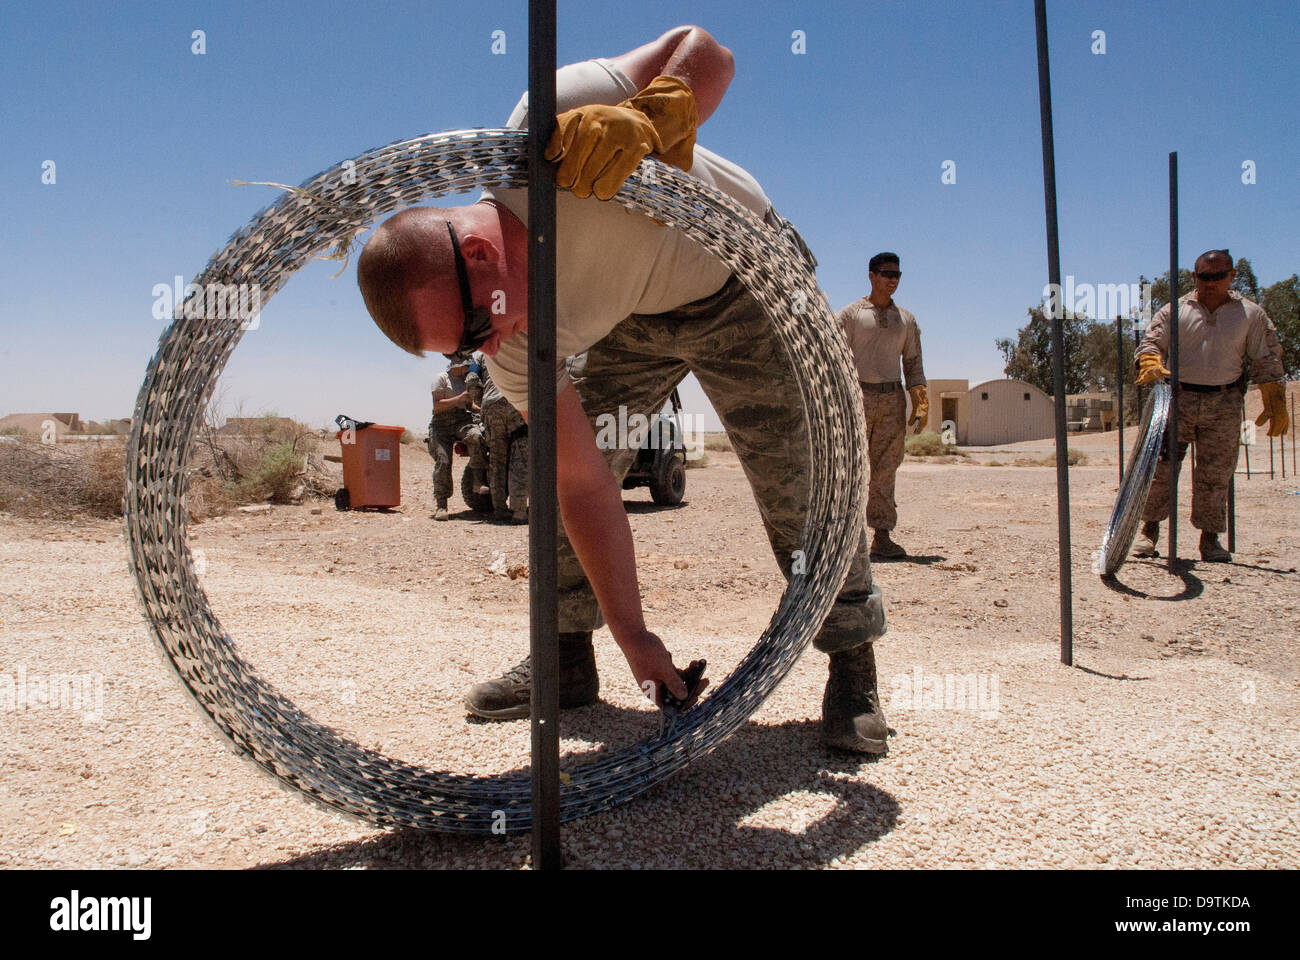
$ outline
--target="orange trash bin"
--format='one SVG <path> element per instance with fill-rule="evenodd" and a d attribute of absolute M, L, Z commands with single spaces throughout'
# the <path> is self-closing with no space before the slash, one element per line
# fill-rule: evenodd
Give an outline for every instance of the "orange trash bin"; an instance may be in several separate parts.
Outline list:
<path fill-rule="evenodd" d="M 336 498 L 336 505 L 343 509 L 366 507 L 397 507 L 400 503 L 400 439 L 406 428 L 401 426 L 371 424 L 351 431 L 338 431 L 335 436 L 341 441 L 344 488 Z M 352 442 L 347 442 L 350 433 Z"/>

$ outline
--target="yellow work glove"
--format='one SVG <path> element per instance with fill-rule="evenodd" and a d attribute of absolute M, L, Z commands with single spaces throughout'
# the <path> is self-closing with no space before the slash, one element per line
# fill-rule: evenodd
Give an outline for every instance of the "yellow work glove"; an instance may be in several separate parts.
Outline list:
<path fill-rule="evenodd" d="M 919 434 L 928 422 L 929 406 L 927 390 L 925 385 L 918 385 L 907 389 L 912 402 L 912 415 L 908 421 L 908 425 L 917 424 L 913 432 Z"/>
<path fill-rule="evenodd" d="M 691 170 L 698 122 L 695 98 L 692 90 L 682 79 L 672 76 L 660 75 L 636 95 L 620 104 L 639 111 L 651 120 L 660 141 L 660 148 L 652 152 L 652 156 L 686 171 Z"/>
<path fill-rule="evenodd" d="M 634 97 L 616 106 L 593 104 L 569 110 L 557 116 L 557 126 L 544 154 L 548 160 L 561 162 L 556 172 L 556 185 L 570 190 L 581 199 L 594 195 L 603 201 L 613 197 L 647 154 L 688 170 L 692 162 L 697 117 L 694 96 L 686 83 L 675 77 L 659 76 Z"/>
<path fill-rule="evenodd" d="M 1269 421 L 1268 437 L 1283 436 L 1289 428 L 1290 423 L 1285 404 L 1285 388 L 1283 382 L 1267 382 L 1259 384 L 1263 406 L 1263 410 L 1255 422 L 1257 426 Z"/>
<path fill-rule="evenodd" d="M 1137 357 L 1137 362 L 1140 369 L 1136 381 L 1137 386 L 1145 386 L 1161 378 L 1170 377 L 1172 373 L 1164 367 L 1160 354 L 1142 354 Z"/>

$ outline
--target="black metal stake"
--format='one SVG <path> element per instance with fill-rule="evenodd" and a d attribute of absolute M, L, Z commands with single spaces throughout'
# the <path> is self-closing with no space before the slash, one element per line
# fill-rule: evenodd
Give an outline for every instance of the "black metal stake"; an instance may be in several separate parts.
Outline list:
<path fill-rule="evenodd" d="M 1072 665 L 1072 586 L 1067 433 L 1063 343 L 1063 322 L 1065 307 L 1060 285 L 1060 267 L 1051 94 L 1045 0 L 1035 0 L 1041 136 L 1042 145 L 1049 281 L 1054 292 L 1053 303 L 1052 345 L 1056 451 L 1060 604 L 1060 655 L 1062 664 Z"/>
<path fill-rule="evenodd" d="M 1117 349 L 1118 435 L 1119 481 L 1122 485 L 1123 480 L 1125 463 L 1124 458 L 1124 412 L 1123 397 L 1124 363 L 1123 352 L 1124 340 L 1122 328 L 1122 317 L 1116 317 Z"/>
<path fill-rule="evenodd" d="M 531 718 L 532 856 L 534 869 L 551 870 L 562 867 L 559 825 L 558 637 L 556 547 L 558 529 L 556 479 L 555 193 L 554 166 L 544 159 L 544 149 L 555 128 L 556 17 L 555 0 L 529 0 L 529 120 L 528 161 L 529 243 L 528 247 L 529 435 L 530 650 L 532 673 Z"/>
<path fill-rule="evenodd" d="M 1245 451 L 1246 466 L 1248 481 L 1251 477 L 1250 454 L 1250 444 L 1246 441 L 1249 435 L 1247 423 L 1243 406 L 1242 417 L 1242 441 Z"/>
<path fill-rule="evenodd" d="M 1178 438 L 1178 418 L 1180 395 L 1179 368 L 1179 291 L 1178 264 L 1177 152 L 1170 152 L 1169 157 L 1169 242 L 1170 264 L 1170 344 L 1171 402 L 1166 439 L 1169 462 L 1169 514 L 1168 569 L 1174 570 L 1177 562 L 1178 497 L 1178 482 L 1181 464 L 1177 456 Z"/>
<path fill-rule="evenodd" d="M 1275 471 L 1274 460 L 1274 445 L 1273 438 L 1270 434 L 1268 437 L 1268 441 L 1270 453 L 1270 471 L 1269 469 L 1270 479 L 1275 479 L 1274 469 Z"/>
<path fill-rule="evenodd" d="M 1230 479 L 1227 510 L 1228 510 L 1228 518 L 1227 522 L 1228 530 L 1228 549 L 1230 553 L 1235 553 L 1236 549 L 1235 499 L 1235 474 Z"/>
<path fill-rule="evenodd" d="M 1135 379 L 1135 423 L 1141 424 L 1143 410 L 1143 394 L 1141 386 L 1137 385 Z M 1140 346 L 1140 336 L 1136 325 L 1133 334 L 1136 361 L 1137 352 Z"/>

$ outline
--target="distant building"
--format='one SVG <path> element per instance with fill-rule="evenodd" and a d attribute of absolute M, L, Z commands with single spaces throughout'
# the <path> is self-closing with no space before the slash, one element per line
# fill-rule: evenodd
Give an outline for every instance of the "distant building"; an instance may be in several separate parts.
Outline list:
<path fill-rule="evenodd" d="M 1066 396 L 1066 408 L 1067 430 L 1071 432 L 1099 432 L 1112 430 L 1116 428 L 1117 407 L 1115 394 L 1107 392 L 1093 392 Z"/>
<path fill-rule="evenodd" d="M 1038 388 L 1024 381 L 1007 379 L 987 381 L 971 388 L 967 379 L 929 379 L 927 391 L 930 405 L 926 429 L 943 435 L 946 425 L 951 429 L 955 444 L 974 446 L 995 445 L 1047 438 L 1054 435 L 1054 411 L 1051 397 Z M 907 405 L 910 418 L 911 404 L 909 395 Z"/>
<path fill-rule="evenodd" d="M 17 413 L 0 418 L 0 432 L 12 432 L 16 430 L 35 436 L 44 436 L 52 429 L 56 440 L 72 433 L 78 434 L 84 431 L 85 426 L 77 413 Z"/>
<path fill-rule="evenodd" d="M 987 380 L 969 390 L 969 419 L 966 444 L 973 446 L 998 445 L 1053 437 L 1055 432 L 1054 410 L 1052 398 L 1032 384 L 1016 379 Z"/>

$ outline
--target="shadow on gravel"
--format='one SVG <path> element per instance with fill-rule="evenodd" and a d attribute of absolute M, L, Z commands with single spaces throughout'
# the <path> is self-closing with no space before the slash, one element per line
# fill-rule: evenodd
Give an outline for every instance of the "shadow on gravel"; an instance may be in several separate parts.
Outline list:
<path fill-rule="evenodd" d="M 1159 596 L 1142 591 L 1122 583 L 1113 575 L 1100 577 L 1101 581 L 1109 590 L 1133 597 L 1166 601 L 1178 601 L 1194 599 L 1200 596 L 1204 590 L 1204 583 L 1191 573 L 1192 561 L 1179 559 L 1173 574 L 1183 583 L 1184 589 L 1179 593 L 1169 596 Z M 1167 570 L 1166 563 L 1158 560 L 1136 561 L 1129 560 L 1129 564 L 1156 568 L 1163 571 Z"/>
<path fill-rule="evenodd" d="M 1126 674 L 1115 675 L 1092 669 L 1081 665 L 1076 662 L 1073 666 L 1082 672 L 1095 676 L 1103 678 L 1124 681 L 1142 681 L 1151 679 L 1150 677 L 1144 676 L 1130 676 Z"/>
<path fill-rule="evenodd" d="M 893 830 L 901 808 L 894 796 L 864 781 L 875 759 L 831 750 L 820 746 L 818 720 L 802 720 L 770 726 L 749 721 L 707 757 L 699 759 L 679 775 L 611 811 L 600 812 L 562 827 L 566 866 L 573 869 L 626 866 L 693 869 L 726 868 L 794 869 L 820 866 L 849 855 Z M 384 833 L 252 869 L 425 869 L 442 867 L 454 858 L 484 869 L 516 869 L 521 856 L 531 850 L 529 836 L 469 837 L 402 829 Z M 690 822 L 692 849 L 665 850 L 659 824 Z M 772 823 L 791 823 L 790 829 L 744 822 L 773 802 L 781 804 L 762 817 Z M 797 811 L 828 808 L 811 822 Z M 617 825 L 617 845 L 605 833 Z M 819 795 L 821 801 L 810 806 L 806 794 Z"/>
<path fill-rule="evenodd" d="M 906 563 L 927 566 L 946 561 L 948 557 L 940 555 L 909 555 L 903 557 L 891 558 L 883 558 L 871 557 L 871 564 L 877 564 Z"/>
<path fill-rule="evenodd" d="M 651 514 L 665 512 L 671 512 L 683 509 L 689 506 L 690 502 L 689 498 L 675 505 L 662 505 L 650 500 L 624 501 L 625 513 L 630 514 Z"/>

